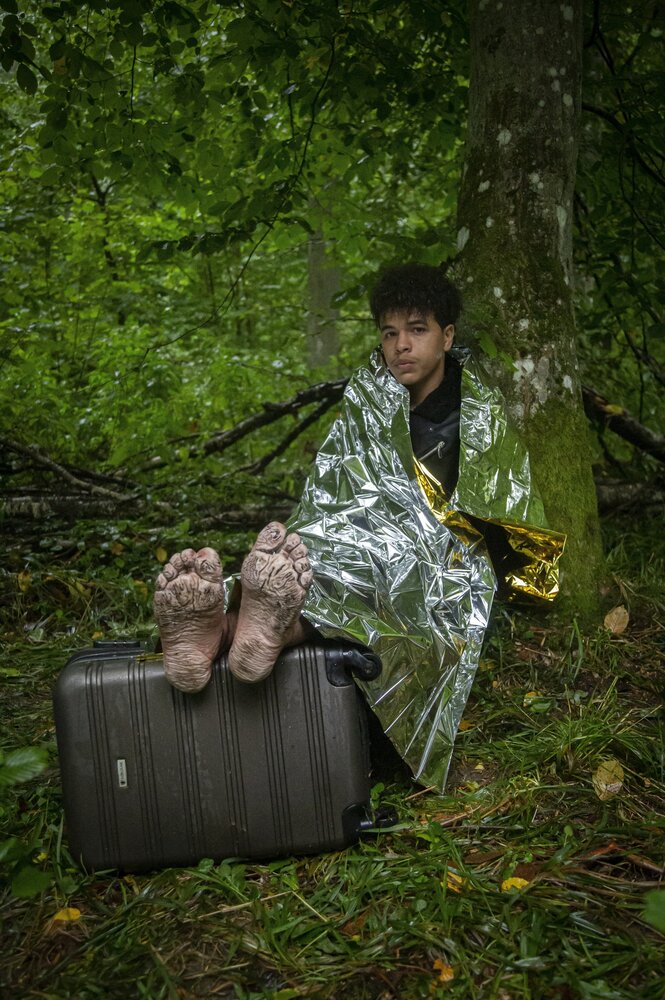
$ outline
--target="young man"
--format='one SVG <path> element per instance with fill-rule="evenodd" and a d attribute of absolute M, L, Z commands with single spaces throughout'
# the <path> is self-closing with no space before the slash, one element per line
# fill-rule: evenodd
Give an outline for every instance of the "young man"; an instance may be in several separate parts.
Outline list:
<path fill-rule="evenodd" d="M 253 682 L 266 678 L 283 647 L 299 644 L 317 634 L 300 615 L 312 577 L 306 549 L 296 534 L 288 534 L 284 526 L 274 521 L 263 529 L 241 570 L 241 588 L 237 589 L 227 612 L 224 608 L 225 600 L 221 561 L 214 549 L 185 550 L 172 556 L 157 579 L 154 605 L 168 680 L 181 690 L 194 693 L 207 684 L 215 657 L 221 652 L 229 652 L 229 669 L 241 680 Z M 446 367 L 446 355 L 452 346 L 461 303 L 459 293 L 437 268 L 407 265 L 386 271 L 372 293 L 370 306 L 380 333 L 384 362 L 396 381 L 408 389 L 412 414 L 411 436 L 417 458 L 432 436 L 437 437 L 431 456 L 450 492 L 457 478 L 460 367 L 453 358 Z M 448 418 L 446 429 L 452 439 L 442 460 L 442 437 L 437 432 L 436 417 Z"/>
<path fill-rule="evenodd" d="M 243 681 L 267 676 L 282 648 L 318 635 L 341 638 L 373 648 L 383 660 L 381 677 L 361 685 L 384 730 L 420 781 L 443 788 L 455 735 L 476 668 L 497 581 L 483 536 L 498 531 L 513 561 L 506 568 L 513 588 L 551 598 L 556 592 L 556 564 L 563 540 L 547 530 L 541 505 L 531 483 L 527 457 L 503 417 L 499 400 L 452 345 L 461 302 L 458 292 L 437 268 L 413 263 L 385 270 L 370 297 L 371 310 L 381 334 L 381 346 L 349 382 L 338 418 L 321 447 L 289 529 L 274 523 L 263 530 L 241 570 L 241 592 L 233 594 L 228 612 L 224 612 L 221 566 L 213 550 L 186 551 L 173 557 L 158 579 L 155 605 L 168 677 L 183 690 L 197 690 L 207 682 L 216 651 L 228 649 L 230 669 Z M 514 557 L 517 549 L 528 550 L 529 556 Z"/>
<path fill-rule="evenodd" d="M 397 382 L 408 389 L 410 404 L 410 434 L 414 456 L 428 467 L 450 496 L 457 482 L 459 453 L 459 429 L 461 398 L 461 365 L 450 353 L 461 308 L 461 299 L 457 289 L 438 268 L 415 264 L 408 264 L 386 270 L 381 276 L 370 297 L 371 311 L 381 335 L 381 348 L 386 366 Z"/>

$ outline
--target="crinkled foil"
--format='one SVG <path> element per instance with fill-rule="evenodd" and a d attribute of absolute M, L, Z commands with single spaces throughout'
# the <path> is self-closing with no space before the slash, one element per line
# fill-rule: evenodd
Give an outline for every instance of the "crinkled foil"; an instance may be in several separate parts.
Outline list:
<path fill-rule="evenodd" d="M 476 670 L 497 582 L 481 535 L 463 518 L 463 512 L 514 527 L 523 551 L 534 559 L 519 572 L 528 579 L 514 581 L 529 593 L 552 597 L 556 591 L 556 566 L 564 539 L 547 530 L 541 502 L 532 488 L 527 455 L 507 425 L 499 395 L 485 388 L 460 351 L 455 354 L 464 364 L 462 385 L 460 478 L 449 501 L 436 481 L 415 464 L 409 438 L 409 393 L 393 379 L 376 351 L 369 363 L 352 376 L 342 401 L 340 414 L 319 451 L 300 504 L 289 525 L 307 544 L 315 576 L 303 614 L 326 636 L 344 638 L 371 646 L 381 657 L 383 669 L 379 679 L 361 685 L 382 726 L 419 781 L 443 790 L 456 734 Z"/>

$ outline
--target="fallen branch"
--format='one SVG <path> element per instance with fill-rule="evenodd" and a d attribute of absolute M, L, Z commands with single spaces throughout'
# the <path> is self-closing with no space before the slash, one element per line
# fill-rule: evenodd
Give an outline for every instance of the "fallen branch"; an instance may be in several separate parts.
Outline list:
<path fill-rule="evenodd" d="M 121 494 L 116 491 L 84 480 L 76 476 L 65 467 L 40 451 L 36 446 L 26 445 L 0 435 L 0 444 L 9 450 L 27 457 L 43 467 L 55 473 L 60 478 L 74 486 L 82 488 L 91 493 L 120 502 L 125 502 L 131 499 L 131 494 Z"/>
<path fill-rule="evenodd" d="M 264 403 L 262 411 L 244 419 L 233 427 L 218 433 L 203 443 L 192 445 L 188 452 L 188 458 L 196 458 L 200 456 L 224 452 L 229 447 L 256 430 L 275 422 L 285 416 L 297 414 L 303 407 L 316 402 L 327 401 L 326 409 L 343 396 L 348 379 L 340 379 L 335 381 L 320 383 L 299 392 L 290 400 L 280 403 Z M 142 467 L 142 472 L 163 467 L 169 463 L 162 457 L 157 455 Z"/>
<path fill-rule="evenodd" d="M 599 510 L 601 514 L 624 512 L 638 507 L 642 510 L 665 506 L 665 489 L 648 483 L 627 482 L 623 480 L 613 480 L 597 479 L 595 483 Z"/>
<path fill-rule="evenodd" d="M 325 400 L 313 411 L 297 424 L 273 450 L 251 465 L 244 467 L 239 471 L 247 471 L 255 475 L 261 474 L 271 462 L 285 452 L 294 440 L 328 411 L 336 400 L 330 398 Z"/>
<path fill-rule="evenodd" d="M 665 437 L 657 434 L 639 422 L 624 409 L 610 403 L 607 399 L 585 385 L 582 389 L 585 412 L 590 419 L 600 419 L 605 426 L 624 439 L 661 462 L 665 463 Z"/>

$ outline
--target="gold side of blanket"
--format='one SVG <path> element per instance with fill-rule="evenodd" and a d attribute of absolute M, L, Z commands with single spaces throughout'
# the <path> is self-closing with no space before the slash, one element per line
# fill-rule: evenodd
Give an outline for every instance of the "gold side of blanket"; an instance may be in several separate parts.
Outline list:
<path fill-rule="evenodd" d="M 514 598 L 521 597 L 552 601 L 559 592 L 559 561 L 565 547 L 566 535 L 547 528 L 526 524 L 517 524 L 501 517 L 481 519 L 500 525 L 506 531 L 509 542 L 514 551 L 523 557 L 525 564 L 507 574 L 506 581 L 510 588 L 510 596 Z M 467 544 L 476 544 L 481 537 L 480 533 L 462 513 L 451 506 L 441 485 L 418 460 L 414 459 L 416 477 L 430 509 L 439 522 L 445 525 Z"/>

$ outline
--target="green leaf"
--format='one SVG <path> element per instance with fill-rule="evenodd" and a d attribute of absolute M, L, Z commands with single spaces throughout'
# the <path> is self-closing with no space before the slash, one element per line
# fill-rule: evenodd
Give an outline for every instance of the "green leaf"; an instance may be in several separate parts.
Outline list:
<path fill-rule="evenodd" d="M 35 75 L 24 63 L 20 63 L 17 69 L 17 81 L 22 90 L 31 95 L 35 94 L 37 90 L 37 79 Z"/>
<path fill-rule="evenodd" d="M 45 751 L 38 748 L 27 747 L 10 751 L 0 763 L 0 787 L 13 785 L 30 779 L 43 771 L 47 763 L 47 755 Z"/>
<path fill-rule="evenodd" d="M 490 358 L 494 358 L 497 356 L 498 350 L 494 341 L 486 331 L 481 331 L 477 336 L 478 343 L 484 353 Z"/>
<path fill-rule="evenodd" d="M 647 893 L 645 897 L 645 906 L 642 915 L 644 920 L 650 924 L 665 935 L 665 890 L 654 890 Z"/>
<path fill-rule="evenodd" d="M 26 899 L 31 898 L 43 891 L 50 885 L 52 878 L 51 874 L 41 871 L 33 866 L 29 865 L 22 868 L 15 874 L 11 881 L 11 891 L 16 897 Z"/>
<path fill-rule="evenodd" d="M 15 861 L 22 857 L 25 853 L 25 847 L 17 837 L 10 837 L 0 843 L 0 862 Z"/>

